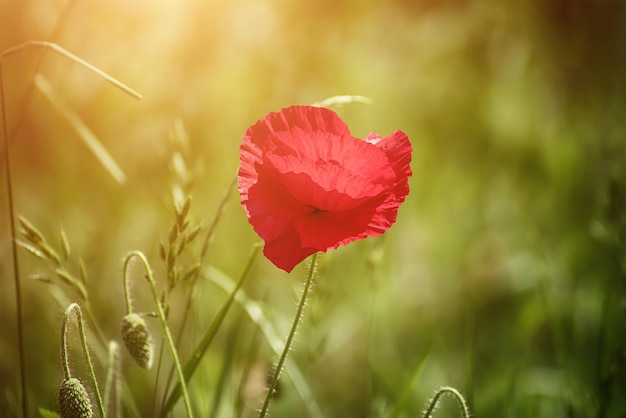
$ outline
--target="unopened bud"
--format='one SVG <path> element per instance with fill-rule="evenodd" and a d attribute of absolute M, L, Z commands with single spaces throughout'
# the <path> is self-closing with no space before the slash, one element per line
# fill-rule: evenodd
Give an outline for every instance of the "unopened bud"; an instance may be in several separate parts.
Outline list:
<path fill-rule="evenodd" d="M 151 335 L 143 318 L 139 314 L 132 313 L 125 316 L 122 321 L 121 330 L 124 343 L 129 352 L 138 365 L 145 369 L 150 369 L 153 362 L 153 345 Z"/>
<path fill-rule="evenodd" d="M 59 406 L 61 418 L 89 418 L 93 417 L 93 407 L 87 391 L 83 384 L 76 378 L 69 378 L 62 381 L 59 388 Z"/>

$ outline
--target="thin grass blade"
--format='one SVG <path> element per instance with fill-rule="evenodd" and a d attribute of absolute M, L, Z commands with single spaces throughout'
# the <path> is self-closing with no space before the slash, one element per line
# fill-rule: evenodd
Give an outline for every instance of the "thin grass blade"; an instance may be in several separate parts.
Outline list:
<path fill-rule="evenodd" d="M 64 117 L 76 132 L 83 142 L 110 175 L 120 184 L 125 184 L 126 177 L 122 170 L 95 135 L 69 105 L 62 100 L 56 93 L 51 85 L 40 72 L 35 76 L 34 81 L 37 88 L 50 102 L 55 109 Z"/>

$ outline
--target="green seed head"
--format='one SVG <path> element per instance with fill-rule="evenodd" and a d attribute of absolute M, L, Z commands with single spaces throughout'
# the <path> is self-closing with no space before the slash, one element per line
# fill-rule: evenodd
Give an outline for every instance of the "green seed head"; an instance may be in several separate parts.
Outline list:
<path fill-rule="evenodd" d="M 125 316 L 122 320 L 121 330 L 124 343 L 129 352 L 138 365 L 145 369 L 150 369 L 153 362 L 153 345 L 151 335 L 143 318 L 137 314 L 132 313 Z"/>
<path fill-rule="evenodd" d="M 62 381 L 59 388 L 59 406 L 61 418 L 89 418 L 93 417 L 93 408 L 87 391 L 83 384 L 76 378 L 69 378 Z"/>

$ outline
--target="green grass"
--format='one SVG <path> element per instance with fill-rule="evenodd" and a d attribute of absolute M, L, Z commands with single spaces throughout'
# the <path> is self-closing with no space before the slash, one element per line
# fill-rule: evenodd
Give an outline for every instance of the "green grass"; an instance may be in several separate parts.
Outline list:
<path fill-rule="evenodd" d="M 275 417 L 400 418 L 422 416 L 437 389 L 450 386 L 461 392 L 475 417 L 618 417 L 626 414 L 625 304 L 626 298 L 626 96 L 625 7 L 617 2 L 430 2 L 299 2 L 238 0 L 229 2 L 94 3 L 88 2 L 50 3 L 43 12 L 19 2 L 0 4 L 1 24 L 3 141 L 0 244 L 0 410 L 8 416 L 35 416 L 40 409 L 58 411 L 57 391 L 64 374 L 59 343 L 63 312 L 74 302 L 82 308 L 86 337 L 108 416 L 157 416 L 176 390 L 178 379 L 143 271 L 131 265 L 132 308 L 143 315 L 156 343 L 154 368 L 146 372 L 134 363 L 121 343 L 120 322 L 125 313 L 122 259 L 133 250 L 143 252 L 150 266 L 182 367 L 195 370 L 187 382 L 191 406 L 198 417 L 258 417 L 292 321 L 307 272 L 305 263 L 288 276 L 258 254 L 251 265 L 246 260 L 258 240 L 241 209 L 233 181 L 243 131 L 266 113 L 293 104 L 325 103 L 334 107 L 356 136 L 405 130 L 414 146 L 411 192 L 388 233 L 325 254 L 268 413 Z M 79 338 L 70 324 L 68 356 L 72 376 L 91 386 Z M 461 417 L 454 398 L 442 397 L 434 417 Z M 171 405 L 173 417 L 186 416 L 183 398 Z M 131 101 L 128 91 L 143 96 Z"/>

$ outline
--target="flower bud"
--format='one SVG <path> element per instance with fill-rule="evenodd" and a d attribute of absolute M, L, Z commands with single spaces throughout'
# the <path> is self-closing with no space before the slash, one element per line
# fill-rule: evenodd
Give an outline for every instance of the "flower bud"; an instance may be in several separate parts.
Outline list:
<path fill-rule="evenodd" d="M 93 408 L 87 391 L 83 384 L 76 378 L 69 378 L 62 381 L 59 388 L 59 406 L 61 418 L 89 418 L 93 417 Z"/>
<path fill-rule="evenodd" d="M 121 330 L 122 334 L 122 338 L 127 349 L 138 365 L 145 369 L 150 369 L 153 362 L 153 347 L 151 335 L 143 318 L 137 314 L 132 313 L 125 316 L 122 320 Z"/>

